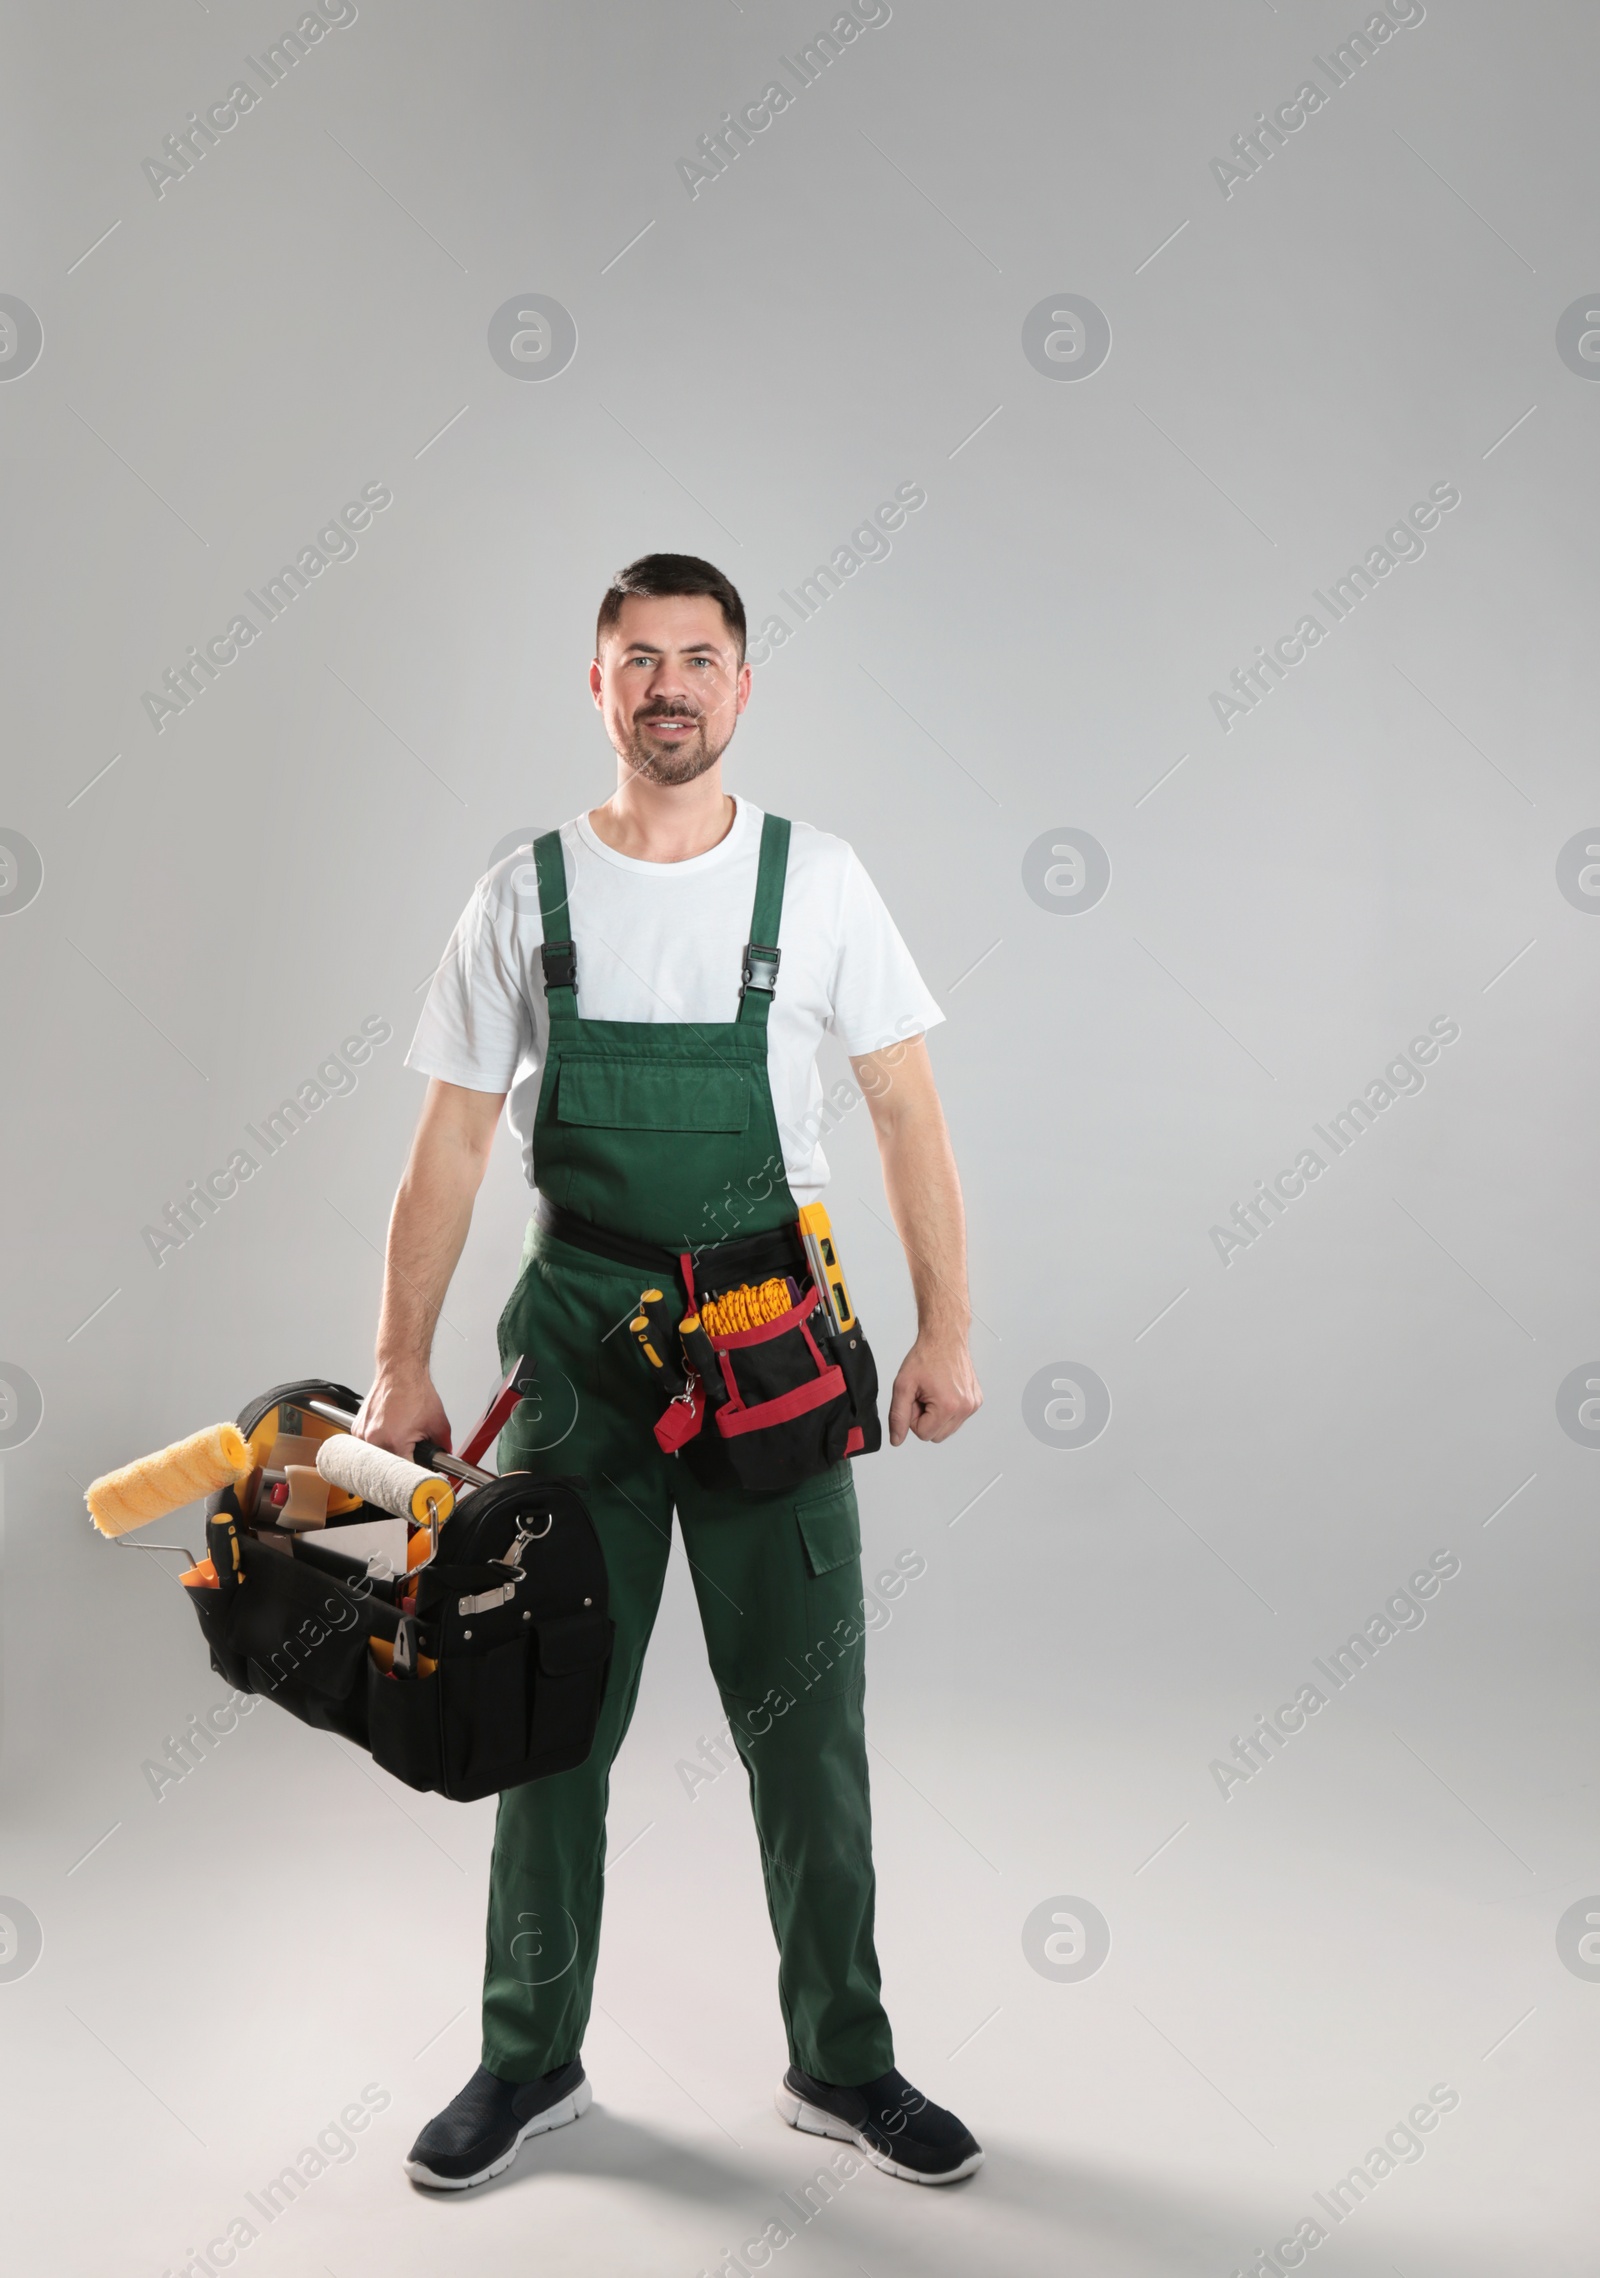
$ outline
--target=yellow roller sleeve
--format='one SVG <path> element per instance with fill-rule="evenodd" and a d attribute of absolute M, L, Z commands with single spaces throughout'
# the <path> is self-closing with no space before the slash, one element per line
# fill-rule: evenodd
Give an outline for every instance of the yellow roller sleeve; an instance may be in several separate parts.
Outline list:
<path fill-rule="evenodd" d="M 84 1496 L 96 1528 L 110 1538 L 158 1519 L 247 1476 L 252 1467 L 250 1452 L 234 1423 L 220 1423 L 95 1479 Z"/>

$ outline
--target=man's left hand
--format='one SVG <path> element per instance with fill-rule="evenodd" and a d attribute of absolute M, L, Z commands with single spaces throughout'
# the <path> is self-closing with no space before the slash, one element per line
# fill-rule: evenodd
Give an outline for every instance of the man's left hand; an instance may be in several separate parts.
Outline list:
<path fill-rule="evenodd" d="M 888 1417 L 889 1445 L 900 1446 L 909 1431 L 922 1440 L 938 1442 L 950 1437 L 981 1405 L 983 1398 L 964 1333 L 920 1333 L 895 1377 Z"/>

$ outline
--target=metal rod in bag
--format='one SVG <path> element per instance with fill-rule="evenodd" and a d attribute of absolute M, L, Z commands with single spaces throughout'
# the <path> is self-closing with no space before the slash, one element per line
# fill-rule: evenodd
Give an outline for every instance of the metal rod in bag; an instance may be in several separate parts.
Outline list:
<path fill-rule="evenodd" d="M 436 1449 L 432 1451 L 430 1467 L 446 1475 L 477 1486 L 495 1483 L 498 1475 Z M 354 1416 L 320 1400 L 310 1400 L 301 1404 L 317 1414 L 352 1431 L 356 1420 Z"/>

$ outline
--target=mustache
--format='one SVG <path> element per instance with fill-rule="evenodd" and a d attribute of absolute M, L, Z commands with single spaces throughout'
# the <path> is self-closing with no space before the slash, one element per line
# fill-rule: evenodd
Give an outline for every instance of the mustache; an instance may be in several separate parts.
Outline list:
<path fill-rule="evenodd" d="M 635 723 L 659 719 L 698 721 L 704 716 L 698 711 L 686 707 L 655 704 L 644 708 L 634 715 Z"/>

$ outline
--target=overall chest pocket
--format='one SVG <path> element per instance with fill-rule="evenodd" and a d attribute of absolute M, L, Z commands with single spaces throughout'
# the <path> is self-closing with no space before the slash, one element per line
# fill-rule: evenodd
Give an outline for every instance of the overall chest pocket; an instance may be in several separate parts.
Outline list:
<path fill-rule="evenodd" d="M 562 1059 L 557 1078 L 555 1116 L 561 1124 L 601 1129 L 739 1134 L 750 1126 L 750 1091 L 747 1070 L 722 1060 L 674 1058 L 660 1061 L 574 1055 Z"/>

